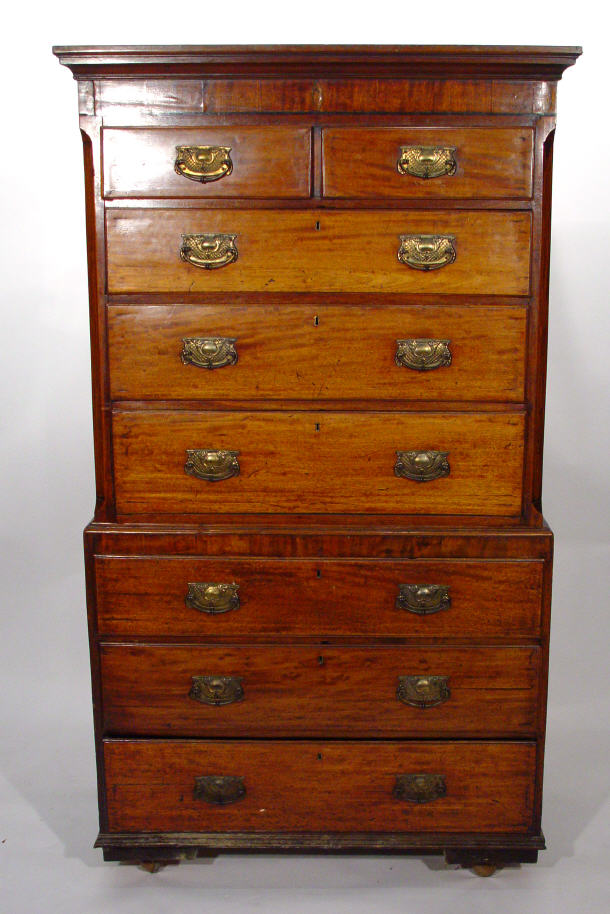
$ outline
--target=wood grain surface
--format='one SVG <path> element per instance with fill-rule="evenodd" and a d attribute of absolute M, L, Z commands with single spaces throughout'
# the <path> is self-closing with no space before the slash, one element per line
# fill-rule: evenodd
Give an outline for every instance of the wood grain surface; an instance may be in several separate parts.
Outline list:
<path fill-rule="evenodd" d="M 210 645 L 104 644 L 100 645 L 104 731 L 108 735 L 210 737 L 393 737 L 436 736 L 443 737 L 532 736 L 536 734 L 539 647 L 380 647 L 282 646 L 230 647 Z M 450 697 L 444 703 L 428 708 L 412 707 L 397 699 L 399 676 L 449 676 Z M 240 679 L 244 695 L 243 700 L 220 706 L 211 706 L 189 697 L 193 676 L 231 676 Z"/>
<path fill-rule="evenodd" d="M 226 512 L 312 512 L 517 515 L 521 508 L 524 413 L 419 413 L 279 412 L 116 410 L 113 418 L 115 477 L 117 509 L 120 514 Z M 240 475 L 213 484 L 185 474 L 186 450 L 198 448 L 238 450 Z M 450 475 L 424 484 L 395 476 L 396 451 L 438 450 L 449 453 Z"/>
<path fill-rule="evenodd" d="M 258 305 L 229 303 L 196 305 L 113 305 L 108 308 L 109 355 L 111 395 L 114 400 L 165 399 L 299 399 L 324 400 L 336 398 L 523 402 L 527 313 L 524 307 L 497 305 L 442 306 L 422 304 L 361 307 L 333 305 L 262 304 Z M 184 365 L 180 357 L 184 337 L 222 337 L 236 339 L 237 365 L 211 370 Z M 451 366 L 428 371 L 418 371 L 395 365 L 396 339 L 450 339 Z"/>
<path fill-rule="evenodd" d="M 275 211 L 111 208 L 107 212 L 108 289 L 109 293 L 231 291 L 303 291 L 437 293 L 528 295 L 531 219 L 529 212 L 463 212 L 437 211 L 379 212 Z M 429 272 L 411 268 L 397 261 L 400 234 L 450 234 L 456 237 L 457 258 L 451 265 Z M 218 269 L 206 270 L 181 261 L 179 254 L 183 233 L 214 233 L 237 234 L 238 261 Z"/>
<path fill-rule="evenodd" d="M 323 742 L 148 741 L 112 740 L 103 742 L 108 789 L 108 831 L 171 831 L 216 832 L 230 831 L 371 832 L 456 832 L 525 833 L 531 829 L 534 782 L 535 744 L 524 742 Z M 196 776 L 233 775 L 243 777 L 247 795 L 239 802 L 219 808 L 192 797 Z M 397 774 L 438 773 L 445 778 L 446 796 L 425 804 L 403 802 L 392 797 Z"/>
<path fill-rule="evenodd" d="M 281 558 L 225 558 L 97 555 L 95 561 L 97 604 L 97 627 L 106 635 L 148 636 L 185 636 L 223 639 L 232 636 L 333 636 L 349 635 L 436 639 L 453 638 L 480 640 L 490 638 L 539 637 L 543 563 L 539 561 L 416 560 L 318 561 Z M 206 614 L 185 605 L 188 583 L 238 583 L 240 609 L 217 615 Z M 395 608 L 400 584 L 435 584 L 450 587 L 451 608 L 424 616 Z"/>
<path fill-rule="evenodd" d="M 309 196 L 311 171 L 311 130 L 303 127 L 273 126 L 252 127 L 227 125 L 196 128 L 108 129 L 103 130 L 104 182 L 104 196 L 111 198 L 132 197 L 214 198 L 235 197 L 289 197 L 296 198 Z M 176 146 L 190 145 L 229 146 L 233 169 L 230 175 L 209 183 L 198 183 L 175 173 Z"/>
<path fill-rule="evenodd" d="M 397 126 L 381 128 L 325 128 L 322 132 L 323 187 L 325 196 L 347 198 L 385 197 L 422 198 L 501 198 L 506 197 L 529 198 L 532 187 L 533 134 L 532 128 L 478 128 Z M 400 174 L 397 168 L 400 146 L 455 146 L 454 156 L 457 166 L 455 174 L 426 179 Z"/>

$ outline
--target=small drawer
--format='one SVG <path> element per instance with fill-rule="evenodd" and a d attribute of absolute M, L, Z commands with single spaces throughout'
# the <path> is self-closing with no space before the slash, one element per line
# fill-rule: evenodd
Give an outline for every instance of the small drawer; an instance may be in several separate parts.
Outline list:
<path fill-rule="evenodd" d="M 237 127 L 229 125 L 179 129 L 106 128 L 103 132 L 104 190 L 105 198 L 141 197 L 202 198 L 299 198 L 310 196 L 311 158 L 311 132 L 308 128 L 288 127 Z"/>
<path fill-rule="evenodd" d="M 440 736 L 444 737 L 533 736 L 536 730 L 540 649 L 536 647 L 378 647 L 284 646 L 234 647 L 102 643 L 100 647 L 104 732 L 108 735 L 266 737 L 381 737 Z"/>
<path fill-rule="evenodd" d="M 211 304 L 201 305 L 113 305 L 108 308 L 109 352 L 111 395 L 114 400 L 169 399 L 312 399 L 492 401 L 523 402 L 524 390 L 527 313 L 525 307 L 492 304 L 460 306 L 409 304 L 376 306 L 300 306 L 290 302 L 271 305 Z"/>
<path fill-rule="evenodd" d="M 254 292 L 326 291 L 343 292 L 446 293 L 521 296 L 529 295 L 531 216 L 529 212 L 462 212 L 435 210 L 337 212 L 321 211 L 252 211 L 232 209 L 107 209 L 108 293 Z"/>
<path fill-rule="evenodd" d="M 349 513 L 518 516 L 521 512 L 524 436 L 524 412 L 290 412 L 271 411 L 243 412 L 144 409 L 113 412 L 113 444 L 117 513 L 121 515 L 141 514 L 256 513 Z"/>
<path fill-rule="evenodd" d="M 533 825 L 536 746 L 528 742 L 302 742 L 268 741 L 262 742 L 158 740 L 108 740 L 104 742 L 106 798 L 109 832 L 248 832 L 323 833 L 370 832 L 451 833 L 527 833 Z"/>
<path fill-rule="evenodd" d="M 269 558 L 224 558 L 97 555 L 95 561 L 98 630 L 104 635 L 139 636 L 184 636 L 214 638 L 237 636 L 388 636 L 406 638 L 464 638 L 482 641 L 487 638 L 539 638 L 540 632 L 543 563 L 539 561 L 445 560 L 359 561 L 308 560 Z"/>
<path fill-rule="evenodd" d="M 530 198 L 532 193 L 533 134 L 532 128 L 453 128 L 390 127 L 386 128 L 327 128 L 323 130 L 323 168 L 324 196 L 340 198 L 487 198 Z"/>

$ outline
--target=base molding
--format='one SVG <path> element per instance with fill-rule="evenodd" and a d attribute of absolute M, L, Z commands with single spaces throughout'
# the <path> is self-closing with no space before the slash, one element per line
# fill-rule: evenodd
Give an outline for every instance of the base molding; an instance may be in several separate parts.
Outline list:
<path fill-rule="evenodd" d="M 221 833 L 110 833 L 100 832 L 94 846 L 102 848 L 105 861 L 160 862 L 174 862 L 184 859 L 214 856 L 221 852 L 366 853 L 444 854 L 448 863 L 468 867 L 487 865 L 501 866 L 510 863 L 536 863 L 538 852 L 546 847 L 543 833 L 533 836 L 461 834 L 360 833 L 345 834 L 333 833 L 251 833 L 243 832 Z"/>

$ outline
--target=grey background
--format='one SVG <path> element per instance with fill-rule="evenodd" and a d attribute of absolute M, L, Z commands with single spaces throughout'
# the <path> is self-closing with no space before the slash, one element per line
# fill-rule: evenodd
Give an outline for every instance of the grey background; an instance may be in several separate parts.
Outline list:
<path fill-rule="evenodd" d="M 586 2 L 563 8 L 515 0 L 510 6 L 466 0 L 458 4 L 421 5 L 421 16 L 395 0 L 373 7 L 313 0 L 301 5 L 235 1 L 226 8 L 198 6 L 189 22 L 186 7 L 108 1 L 101 8 L 74 2 L 13 8 L 2 57 L 1 277 L 2 299 L 0 412 L 2 541 L 0 551 L 2 586 L 0 656 L 0 908 L 5 914 L 201 911 L 385 912 L 489 911 L 608 911 L 610 904 L 608 877 L 608 581 L 609 547 L 608 270 L 610 263 L 605 30 L 599 6 Z M 550 337 L 544 496 L 545 513 L 556 534 L 556 551 L 544 826 L 549 846 L 538 866 L 504 870 L 489 881 L 441 867 L 440 859 L 224 856 L 211 864 L 186 865 L 151 876 L 135 868 L 106 864 L 92 848 L 97 822 L 80 531 L 92 514 L 93 476 L 81 144 L 76 119 L 76 85 L 50 54 L 51 43 L 269 43 L 280 42 L 348 42 L 584 44 L 586 54 L 560 84 L 555 160 Z"/>

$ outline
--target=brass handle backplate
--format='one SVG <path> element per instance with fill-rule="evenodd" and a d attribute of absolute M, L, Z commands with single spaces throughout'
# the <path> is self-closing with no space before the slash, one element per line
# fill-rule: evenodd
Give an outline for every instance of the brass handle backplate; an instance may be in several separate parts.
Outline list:
<path fill-rule="evenodd" d="M 425 234 L 419 235 L 408 234 L 399 236 L 400 244 L 397 257 L 400 262 L 414 269 L 425 271 L 436 270 L 451 264 L 455 261 L 457 254 L 455 244 L 457 239 L 452 235 Z"/>
<path fill-rule="evenodd" d="M 426 615 L 449 609 L 451 605 L 450 586 L 438 585 L 399 584 L 399 591 L 396 601 L 396 608 L 420 615 Z"/>
<path fill-rule="evenodd" d="M 180 250 L 180 259 L 196 267 L 204 269 L 217 269 L 228 265 L 238 260 L 238 252 L 235 242 L 237 234 L 183 234 Z"/>
<path fill-rule="evenodd" d="M 397 164 L 397 169 L 400 175 L 408 175 L 424 179 L 455 175 L 457 164 L 455 156 L 456 147 L 406 145 L 400 147 L 400 153 Z"/>
<path fill-rule="evenodd" d="M 188 583 L 185 603 L 189 607 L 208 614 L 221 614 L 238 609 L 240 604 L 239 591 L 239 585 L 235 583 Z"/>
<path fill-rule="evenodd" d="M 429 339 L 396 339 L 396 348 L 395 361 L 398 366 L 418 371 L 427 371 L 451 365 L 452 357 L 449 347 L 451 340 Z"/>
<path fill-rule="evenodd" d="M 445 778 L 441 774 L 421 773 L 397 775 L 393 791 L 393 795 L 397 800 L 415 803 L 427 803 L 445 796 L 447 792 Z"/>
<path fill-rule="evenodd" d="M 243 776 L 215 776 L 196 777 L 193 795 L 195 800 L 202 800 L 214 805 L 227 805 L 241 800 L 246 794 L 246 788 Z"/>
<path fill-rule="evenodd" d="M 240 469 L 238 458 L 240 452 L 235 450 L 193 449 L 187 449 L 186 453 L 187 457 L 184 469 L 187 474 L 200 479 L 212 482 L 224 480 L 239 475 Z"/>
<path fill-rule="evenodd" d="M 177 174 L 191 180 L 202 183 L 213 182 L 231 174 L 233 170 L 233 165 L 230 155 L 231 147 L 225 146 L 177 146 L 174 167 Z"/>
<path fill-rule="evenodd" d="M 448 676 L 425 675 L 425 676 L 410 675 L 398 677 L 398 683 L 396 695 L 401 702 L 410 706 L 424 709 L 439 705 L 447 701 L 451 695 Z"/>
<path fill-rule="evenodd" d="M 222 706 L 241 701 L 245 697 L 241 678 L 233 676 L 211 675 L 202 675 L 192 676 L 192 685 L 189 693 L 189 697 L 204 704 L 215 706 Z"/>
<path fill-rule="evenodd" d="M 211 337 L 209 338 L 186 338 L 182 339 L 183 346 L 181 354 L 181 359 L 184 364 L 212 370 L 223 367 L 235 365 L 239 359 L 235 346 L 236 338 L 227 338 Z"/>
<path fill-rule="evenodd" d="M 396 451 L 397 458 L 394 469 L 396 476 L 419 482 L 426 482 L 449 476 L 450 470 L 448 459 L 449 453 L 437 451 Z"/>

